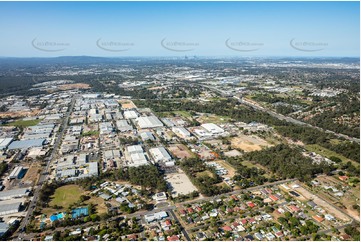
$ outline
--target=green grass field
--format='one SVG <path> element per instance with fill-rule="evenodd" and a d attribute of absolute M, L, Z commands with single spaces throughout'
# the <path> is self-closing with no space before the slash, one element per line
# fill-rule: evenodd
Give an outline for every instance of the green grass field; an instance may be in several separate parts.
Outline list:
<path fill-rule="evenodd" d="M 317 153 L 323 156 L 328 158 L 332 156 L 338 157 L 338 158 L 342 160 L 342 162 L 346 162 L 345 163 L 349 161 L 354 165 L 357 167 L 358 165 L 359 167 L 359 163 L 356 162 L 341 155 L 333 151 L 327 149 L 316 144 L 309 144 L 311 145 L 306 145 L 305 147 L 308 151 Z"/>
<path fill-rule="evenodd" d="M 202 116 L 197 120 L 203 123 L 213 123 L 218 124 L 225 123 L 229 122 L 231 118 L 227 116 L 210 115 L 209 116 L 203 115 L 205 116 Z"/>
<path fill-rule="evenodd" d="M 61 206 L 65 209 L 66 209 L 70 206 L 69 205 L 74 203 L 78 201 L 80 197 L 84 192 L 78 185 L 67 185 L 57 188 L 54 194 L 51 198 L 51 202 L 48 204 L 51 206 L 58 205 L 56 206 Z"/>
<path fill-rule="evenodd" d="M 41 120 L 42 119 L 36 119 L 34 120 L 19 120 L 6 124 L 6 126 L 10 126 L 25 127 L 37 125 Z"/>
<path fill-rule="evenodd" d="M 92 135 L 99 136 L 99 134 L 100 132 L 96 130 L 91 130 L 93 131 L 89 131 L 82 134 L 83 137 L 90 136 L 94 136 Z"/>
<path fill-rule="evenodd" d="M 186 118 L 190 118 L 191 116 L 191 114 L 189 112 L 185 111 L 171 111 L 169 112 L 157 112 L 157 115 L 160 117 L 172 117 L 174 116 L 170 113 L 178 114 L 176 115 Z"/>

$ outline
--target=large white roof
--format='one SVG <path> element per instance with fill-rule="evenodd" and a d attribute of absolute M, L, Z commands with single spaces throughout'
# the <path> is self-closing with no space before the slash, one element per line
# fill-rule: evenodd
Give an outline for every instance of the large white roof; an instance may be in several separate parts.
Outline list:
<path fill-rule="evenodd" d="M 163 125 L 159 119 L 155 116 L 149 116 L 145 117 L 140 117 L 137 119 L 139 127 L 142 128 L 149 128 L 162 127 Z"/>
<path fill-rule="evenodd" d="M 200 125 L 207 130 L 209 132 L 213 134 L 217 134 L 222 133 L 225 131 L 217 125 L 212 123 L 207 123 Z"/>

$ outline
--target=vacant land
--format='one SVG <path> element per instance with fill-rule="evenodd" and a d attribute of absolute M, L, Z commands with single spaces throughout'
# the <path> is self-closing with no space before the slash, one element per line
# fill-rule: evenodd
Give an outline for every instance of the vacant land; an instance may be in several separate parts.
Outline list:
<path fill-rule="evenodd" d="M 121 105 L 123 109 L 131 109 L 136 108 L 136 106 L 132 101 L 128 100 L 120 100 L 119 102 Z"/>
<path fill-rule="evenodd" d="M 196 175 L 196 177 L 210 177 L 214 178 L 214 174 L 209 171 L 210 170 L 204 170 L 206 171 L 198 172 Z"/>
<path fill-rule="evenodd" d="M 85 201 L 85 204 L 94 204 L 96 209 L 96 212 L 99 214 L 107 213 L 108 209 L 106 205 L 105 204 L 103 199 L 99 197 L 91 197 L 89 200 Z"/>
<path fill-rule="evenodd" d="M 230 121 L 230 117 L 224 116 L 220 116 L 212 114 L 207 114 L 203 115 L 198 118 L 197 119 L 198 122 L 203 123 L 213 123 L 217 124 L 226 123 Z"/>
<path fill-rule="evenodd" d="M 157 112 L 156 114 L 160 117 L 174 117 L 179 116 L 184 118 L 188 120 L 191 119 L 192 115 L 189 112 L 185 111 L 173 111 L 169 112 Z"/>
<path fill-rule="evenodd" d="M 73 84 L 68 84 L 60 85 L 59 84 L 58 89 L 63 90 L 80 89 L 89 89 L 90 87 L 90 85 L 85 83 L 75 83 Z"/>
<path fill-rule="evenodd" d="M 182 170 L 178 169 L 177 173 L 173 173 L 169 174 L 166 175 L 165 180 L 169 183 L 172 188 L 173 197 L 177 197 L 180 193 L 181 194 L 185 195 L 197 190 L 195 186 L 192 183 L 187 176 Z"/>
<path fill-rule="evenodd" d="M 36 119 L 32 120 L 19 120 L 6 124 L 6 126 L 10 126 L 23 127 L 35 126 L 36 125 L 42 120 L 40 119 Z"/>
<path fill-rule="evenodd" d="M 36 184 L 37 181 L 40 175 L 41 167 L 41 166 L 40 162 L 33 162 L 30 166 L 23 179 L 22 180 L 24 184 L 32 184 L 30 185 Z"/>
<path fill-rule="evenodd" d="M 179 159 L 186 159 L 195 157 L 195 156 L 185 145 L 181 144 L 176 144 L 168 147 L 169 150 L 173 155 L 174 156 Z"/>
<path fill-rule="evenodd" d="M 35 116 L 39 114 L 41 110 L 39 109 L 35 109 L 31 111 L 25 111 L 9 112 L 11 111 L 4 112 L 0 112 L 0 118 L 11 118 L 26 117 L 30 117 Z"/>
<path fill-rule="evenodd" d="M 232 147 L 240 149 L 246 152 L 248 152 L 260 150 L 264 147 L 268 147 L 273 146 L 268 143 L 268 142 L 261 138 L 253 135 L 251 136 L 243 135 L 239 135 L 239 136 L 232 139 L 231 138 L 231 143 Z"/>

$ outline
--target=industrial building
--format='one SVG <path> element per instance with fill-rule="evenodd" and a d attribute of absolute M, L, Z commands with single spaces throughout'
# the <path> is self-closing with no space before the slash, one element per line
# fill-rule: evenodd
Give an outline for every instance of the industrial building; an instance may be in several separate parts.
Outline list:
<path fill-rule="evenodd" d="M 3 222 L 0 222 L 0 237 L 4 235 L 8 230 L 9 229 L 9 225 Z"/>
<path fill-rule="evenodd" d="M 110 122 L 103 122 L 99 124 L 99 128 L 100 132 L 101 135 L 108 134 L 112 133 L 113 131 L 112 123 Z"/>
<path fill-rule="evenodd" d="M 0 150 L 4 150 L 8 147 L 11 142 L 12 142 L 13 138 L 0 138 Z"/>
<path fill-rule="evenodd" d="M 113 168 L 117 166 L 117 161 L 120 162 L 121 154 L 120 150 L 107 150 L 103 152 L 104 156 L 104 162 L 107 166 L 109 169 Z"/>
<path fill-rule="evenodd" d="M 163 125 L 163 123 L 155 116 L 148 116 L 144 117 L 139 117 L 137 120 L 138 125 L 141 129 L 150 128 L 162 127 Z"/>
<path fill-rule="evenodd" d="M 135 119 L 139 117 L 137 116 L 139 116 L 137 112 L 133 110 L 128 110 L 124 111 L 124 118 L 127 119 Z"/>
<path fill-rule="evenodd" d="M 23 168 L 22 166 L 16 166 L 12 171 L 8 177 L 8 180 L 16 179 L 18 178 L 20 173 L 22 172 Z"/>
<path fill-rule="evenodd" d="M 141 166 L 143 165 L 147 165 L 149 164 L 144 154 L 145 153 L 137 153 L 135 154 L 131 154 L 130 157 L 130 161 L 128 162 L 128 166 L 135 167 Z"/>
<path fill-rule="evenodd" d="M 133 146 L 128 146 L 127 149 L 128 154 L 142 153 L 144 152 L 143 149 L 141 145 L 131 145 Z"/>
<path fill-rule="evenodd" d="M 120 150 L 106 150 L 108 151 L 104 151 L 104 158 L 107 159 L 111 159 L 120 158 L 121 156 Z"/>
<path fill-rule="evenodd" d="M 169 154 L 164 147 L 159 147 L 155 148 L 151 148 L 149 151 L 155 163 L 162 162 L 168 162 L 172 160 L 171 156 Z"/>
<path fill-rule="evenodd" d="M 132 146 L 128 146 L 127 149 L 127 156 L 128 160 L 127 165 L 130 166 L 135 167 L 143 165 L 147 165 L 149 164 L 146 157 L 145 156 L 142 146 L 138 145 L 134 145 Z"/>
<path fill-rule="evenodd" d="M 43 139 L 45 139 L 49 138 L 55 126 L 54 124 L 48 124 L 40 123 L 37 125 L 28 127 L 24 132 L 23 136 L 22 137 L 23 140 Z"/>
<path fill-rule="evenodd" d="M 172 131 L 178 136 L 182 138 L 187 138 L 191 136 L 191 134 L 188 130 L 183 127 L 172 127 Z"/>
<path fill-rule="evenodd" d="M 117 120 L 116 123 L 117 127 L 120 132 L 125 132 L 133 130 L 133 127 L 130 125 L 129 124 L 127 121 L 128 120 Z"/>
<path fill-rule="evenodd" d="M 212 123 L 207 123 L 200 125 L 210 133 L 213 135 L 218 135 L 224 133 L 224 130 L 217 125 Z"/>
<path fill-rule="evenodd" d="M 16 202 L 8 203 L 0 202 L 0 216 L 2 216 L 19 212 L 21 204 L 23 203 L 19 202 Z"/>
<path fill-rule="evenodd" d="M 167 118 L 163 118 L 161 119 L 164 124 L 169 127 L 173 127 L 176 125 L 169 119 Z"/>
<path fill-rule="evenodd" d="M 97 176 L 98 174 L 98 163 L 96 162 L 88 162 L 90 163 L 80 164 L 78 163 L 70 166 L 58 167 L 56 173 L 57 178 L 64 179 L 69 181 L 93 176 Z"/>
<path fill-rule="evenodd" d="M 24 140 L 14 141 L 10 144 L 8 148 L 9 150 L 22 149 L 26 149 L 34 147 L 41 147 L 44 145 L 45 141 L 45 139 L 31 139 L 29 140 Z"/>
<path fill-rule="evenodd" d="M 82 98 L 87 99 L 96 99 L 101 97 L 101 95 L 99 94 L 84 94 L 83 93 Z"/>
<path fill-rule="evenodd" d="M 141 132 L 140 134 L 139 132 L 140 138 L 141 136 L 142 141 L 149 141 L 147 140 L 155 141 L 155 139 L 154 135 L 150 132 Z"/>
<path fill-rule="evenodd" d="M 29 188 L 18 188 L 20 189 L 15 189 L 3 191 L 0 192 L 0 200 L 7 200 L 11 199 L 24 197 L 29 196 L 30 190 Z"/>

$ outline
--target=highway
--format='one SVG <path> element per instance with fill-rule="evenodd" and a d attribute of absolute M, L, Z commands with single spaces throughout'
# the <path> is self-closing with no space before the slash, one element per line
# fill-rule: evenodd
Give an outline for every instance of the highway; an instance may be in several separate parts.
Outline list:
<path fill-rule="evenodd" d="M 346 135 L 321 128 L 295 119 L 275 112 L 267 108 L 265 108 L 259 105 L 242 98 L 237 96 L 231 96 L 236 99 L 237 99 L 240 103 L 248 106 L 253 108 L 267 113 L 272 116 L 285 121 L 299 125 L 302 125 L 314 128 L 334 135 L 340 138 L 343 138 L 347 140 L 355 142 L 360 143 L 360 139 L 354 137 L 350 137 Z M 225 92 L 219 89 L 212 86 L 201 84 L 197 84 L 203 87 L 207 88 L 223 96 L 227 96 Z"/>
<path fill-rule="evenodd" d="M 75 97 L 73 97 L 71 103 L 70 107 L 64 117 L 63 122 L 61 126 L 61 131 L 58 136 L 56 141 L 54 144 L 53 149 L 50 156 L 49 156 L 46 168 L 44 170 L 40 175 L 39 180 L 37 186 L 34 187 L 33 196 L 30 203 L 29 204 L 27 213 L 23 220 L 22 220 L 17 233 L 14 234 L 14 236 L 18 237 L 19 240 L 22 240 L 24 237 L 24 231 L 26 226 L 30 221 L 31 217 L 36 206 L 43 183 L 45 181 L 48 179 L 49 167 L 57 153 L 63 136 L 67 127 L 69 117 L 73 109 L 75 102 Z"/>

